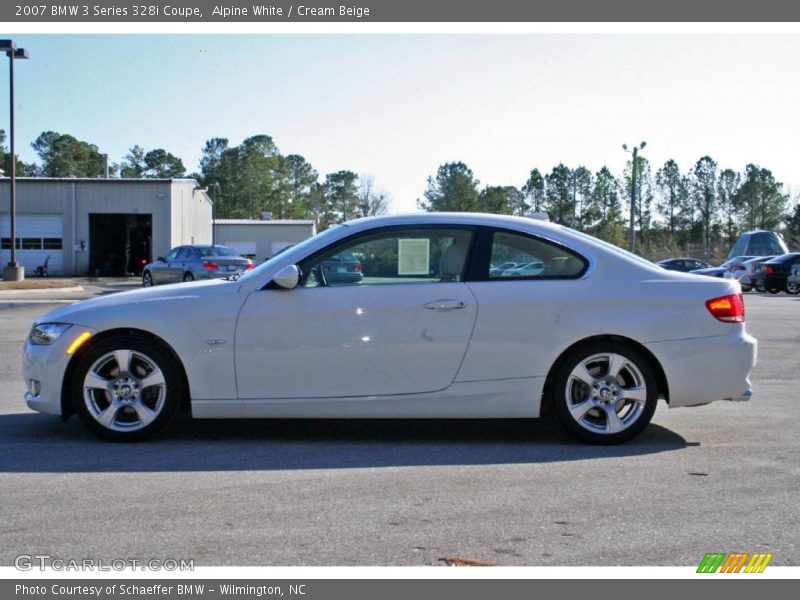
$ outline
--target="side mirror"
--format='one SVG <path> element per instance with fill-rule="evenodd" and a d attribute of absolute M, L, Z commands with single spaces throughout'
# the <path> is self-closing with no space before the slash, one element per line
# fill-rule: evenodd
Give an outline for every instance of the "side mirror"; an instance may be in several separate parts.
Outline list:
<path fill-rule="evenodd" d="M 300 280 L 300 269 L 295 265 L 287 265 L 275 274 L 272 279 L 272 282 L 279 287 L 288 290 L 296 288 Z"/>
<path fill-rule="evenodd" d="M 160 256 L 156 258 L 157 262 L 166 262 L 166 259 L 163 257 Z"/>

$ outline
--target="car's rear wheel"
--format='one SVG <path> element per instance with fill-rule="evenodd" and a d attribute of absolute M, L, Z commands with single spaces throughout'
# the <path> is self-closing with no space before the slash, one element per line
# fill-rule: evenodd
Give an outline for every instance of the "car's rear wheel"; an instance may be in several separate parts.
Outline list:
<path fill-rule="evenodd" d="M 655 410 L 658 398 L 658 385 L 654 370 L 648 359 L 639 352 L 621 343 L 609 342 L 592 343 L 579 348 L 569 354 L 558 367 L 550 389 L 550 399 L 557 418 L 567 431 L 587 442 L 599 444 L 614 444 L 624 442 L 638 435 L 649 423 Z"/>
<path fill-rule="evenodd" d="M 195 280 L 195 279 L 194 275 L 190 272 L 188 272 L 184 274 L 183 281 L 186 282 L 190 282 Z"/>
<path fill-rule="evenodd" d="M 174 358 L 153 342 L 136 336 L 120 336 L 104 340 L 89 348 L 74 369 L 71 387 L 76 412 L 87 427 L 96 433 L 116 441 L 138 441 L 148 438 L 164 429 L 175 417 L 181 404 L 183 389 L 182 381 Z"/>
<path fill-rule="evenodd" d="M 152 275 L 149 271 L 145 271 L 143 275 L 142 281 L 143 283 L 143 287 L 151 287 L 153 286 L 153 282 Z"/>

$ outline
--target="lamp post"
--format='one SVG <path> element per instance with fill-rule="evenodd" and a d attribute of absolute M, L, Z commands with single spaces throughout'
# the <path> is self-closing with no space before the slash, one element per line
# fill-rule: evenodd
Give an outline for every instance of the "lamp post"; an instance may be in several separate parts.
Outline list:
<path fill-rule="evenodd" d="M 629 242 L 629 249 L 634 254 L 636 245 L 635 230 L 636 198 L 637 198 L 637 184 L 638 164 L 637 166 L 638 151 L 645 148 L 647 142 L 643 141 L 637 146 L 634 146 L 630 151 L 626 143 L 622 145 L 623 150 L 632 154 L 631 192 L 630 207 Z"/>
<path fill-rule="evenodd" d="M 215 223 L 215 219 L 214 214 L 217 197 L 221 187 L 219 183 L 215 181 L 209 187 L 213 190 L 212 199 L 211 211 L 212 223 L 212 245 L 215 245 L 216 241 L 215 229 L 216 229 Z"/>
<path fill-rule="evenodd" d="M 14 68 L 15 60 L 28 58 L 28 51 L 22 48 L 17 48 L 13 40 L 0 40 L 0 51 L 4 51 L 9 59 L 9 83 L 10 124 L 9 141 L 10 167 L 10 227 L 11 249 L 10 261 L 3 271 L 3 279 L 7 281 L 19 281 L 24 279 L 24 267 L 17 264 L 16 257 L 16 165 L 15 142 L 15 112 L 14 89 Z"/>

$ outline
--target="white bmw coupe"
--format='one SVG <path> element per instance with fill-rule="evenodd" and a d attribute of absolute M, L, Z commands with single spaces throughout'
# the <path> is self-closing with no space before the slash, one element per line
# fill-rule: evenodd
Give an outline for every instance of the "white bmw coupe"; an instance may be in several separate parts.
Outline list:
<path fill-rule="evenodd" d="M 56 309 L 36 321 L 23 350 L 27 405 L 37 411 L 67 417 L 75 412 L 91 430 L 115 440 L 141 440 L 163 430 L 183 408 L 197 418 L 528 418 L 550 410 L 568 431 L 591 443 L 618 443 L 632 438 L 647 426 L 661 397 L 672 407 L 700 405 L 719 399 L 747 400 L 751 394 L 748 375 L 756 360 L 756 340 L 745 332 L 743 303 L 738 282 L 669 271 L 585 234 L 538 220 L 494 215 L 441 213 L 359 219 L 330 229 L 278 255 L 241 277 L 143 289 L 92 299 Z M 492 274 L 493 265 L 535 262 L 545 266 L 533 274 L 510 278 Z"/>

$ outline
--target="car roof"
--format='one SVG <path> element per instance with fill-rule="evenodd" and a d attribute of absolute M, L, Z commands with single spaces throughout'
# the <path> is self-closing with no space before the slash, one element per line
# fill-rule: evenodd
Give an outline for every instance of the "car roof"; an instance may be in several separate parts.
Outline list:
<path fill-rule="evenodd" d="M 799 256 L 800 256 L 800 252 L 790 252 L 785 254 L 776 256 L 768 261 L 766 262 L 773 262 L 778 263 L 790 260 Z"/>
<path fill-rule="evenodd" d="M 397 225 L 457 224 L 470 225 L 479 225 L 500 227 L 518 225 L 529 226 L 534 223 L 537 228 L 557 231 L 563 229 L 561 225 L 529 217 L 502 215 L 487 213 L 455 212 L 426 212 L 422 213 L 410 213 L 359 218 L 342 224 L 346 227 L 361 228 Z"/>

